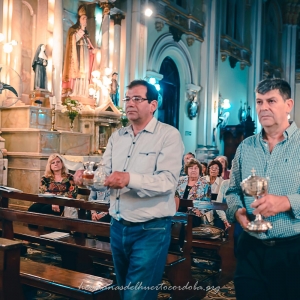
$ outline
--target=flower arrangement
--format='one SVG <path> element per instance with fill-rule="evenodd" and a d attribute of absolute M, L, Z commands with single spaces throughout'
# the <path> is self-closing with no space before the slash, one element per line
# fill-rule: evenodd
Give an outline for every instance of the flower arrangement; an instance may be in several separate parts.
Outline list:
<path fill-rule="evenodd" d="M 120 121 L 122 125 L 122 127 L 128 126 L 127 125 L 129 121 L 126 115 L 126 113 L 123 109 L 122 107 L 117 107 L 121 114 Z"/>
<path fill-rule="evenodd" d="M 74 120 L 79 113 L 81 113 L 83 106 L 80 102 L 76 100 L 72 100 L 71 98 L 66 98 L 64 102 L 61 110 L 62 113 L 66 113 L 68 116 L 72 124 L 74 121 Z"/>

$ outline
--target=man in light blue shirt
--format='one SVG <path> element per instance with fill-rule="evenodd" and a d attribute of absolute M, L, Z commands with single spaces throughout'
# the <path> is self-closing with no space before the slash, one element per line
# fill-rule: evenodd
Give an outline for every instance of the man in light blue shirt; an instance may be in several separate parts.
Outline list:
<path fill-rule="evenodd" d="M 293 121 L 290 125 L 288 116 L 292 109 L 294 103 L 291 97 L 291 88 L 286 81 L 279 79 L 266 79 L 259 83 L 256 89 L 256 109 L 259 120 L 263 128 L 261 132 L 244 140 L 238 148 L 232 165 L 230 185 L 226 195 L 226 200 L 228 204 L 227 216 L 230 221 L 238 221 L 244 230 L 239 239 L 237 250 L 237 267 L 234 280 L 237 300 L 258 299 L 300 299 L 300 291 L 298 284 L 300 273 L 300 154 L 300 131 Z M 255 202 L 253 198 L 243 195 L 240 184 L 246 178 L 251 175 L 251 168 L 256 169 L 256 175 L 269 179 L 268 192 Z M 247 231 L 247 227 L 252 215 L 260 214 L 268 221 L 272 223 L 272 229 L 259 233 Z"/>
<path fill-rule="evenodd" d="M 118 286 L 122 287 L 121 298 L 126 300 L 137 299 L 157 300 L 158 291 L 157 287 L 161 282 L 171 237 L 171 218 L 176 212 L 174 197 L 181 167 L 181 160 L 183 153 L 183 145 L 180 134 L 174 127 L 160 122 L 154 118 L 153 114 L 157 108 L 157 102 L 158 94 L 154 86 L 143 80 L 134 80 L 128 87 L 125 100 L 126 106 L 126 113 L 131 125 L 113 133 L 108 142 L 103 158 L 109 176 L 104 184 L 110 188 L 110 208 L 109 212 L 112 217 L 111 226 L 111 246 Z"/>

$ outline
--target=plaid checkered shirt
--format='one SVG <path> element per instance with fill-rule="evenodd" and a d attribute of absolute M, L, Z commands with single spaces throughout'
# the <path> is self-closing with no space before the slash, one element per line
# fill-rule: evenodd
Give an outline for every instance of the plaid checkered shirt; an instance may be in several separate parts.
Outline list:
<path fill-rule="evenodd" d="M 235 220 L 235 212 L 245 205 L 247 212 L 251 214 L 254 210 L 249 206 L 255 198 L 243 195 L 240 183 L 246 178 L 251 175 L 251 169 L 254 168 L 257 176 L 263 177 L 269 179 L 268 193 L 280 196 L 287 196 L 291 205 L 291 210 L 279 213 L 265 219 L 272 223 L 273 227 L 264 233 L 248 233 L 260 239 L 284 238 L 300 234 L 300 130 L 293 121 L 283 134 L 284 139 L 276 145 L 270 154 L 267 142 L 263 140 L 263 131 L 242 141 L 237 150 L 232 164 L 230 184 L 226 194 L 226 199 L 228 206 L 227 217 L 230 222 Z"/>

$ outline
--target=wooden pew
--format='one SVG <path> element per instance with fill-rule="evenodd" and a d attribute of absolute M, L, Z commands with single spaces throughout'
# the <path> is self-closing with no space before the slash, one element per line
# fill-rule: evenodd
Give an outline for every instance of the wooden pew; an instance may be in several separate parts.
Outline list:
<path fill-rule="evenodd" d="M 236 260 L 234 254 L 234 240 L 233 236 L 234 228 L 234 224 L 232 224 L 228 231 L 225 239 L 192 238 L 192 246 L 193 250 L 198 250 L 196 255 L 193 252 L 192 256 L 202 259 L 211 261 L 215 261 L 219 266 L 219 271 L 217 281 L 219 286 L 222 286 L 232 280 L 234 273 L 236 265 Z M 227 210 L 227 204 L 211 201 L 213 202 L 200 201 L 197 206 L 202 209 L 223 210 Z M 193 200 L 185 199 L 180 199 L 180 206 L 185 207 L 193 207 L 194 205 Z"/>
<path fill-rule="evenodd" d="M 22 300 L 24 299 L 20 280 L 20 249 L 22 244 L 19 242 L 6 239 L 0 237 L 0 300 L 6 300 L 17 299 Z"/>
<path fill-rule="evenodd" d="M 7 208 L 8 206 L 9 198 L 31 201 L 42 203 L 47 203 L 80 208 L 79 212 L 93 209 L 98 211 L 108 209 L 107 205 L 78 200 L 69 200 L 57 198 L 45 198 L 34 195 L 22 193 L 13 193 L 1 192 L 2 199 L 1 200 L 0 218 L 2 219 L 2 228 L 3 236 L 9 238 L 16 238 L 54 247 L 62 256 L 63 267 L 86 272 L 91 271 L 83 268 L 90 267 L 92 262 L 88 257 L 96 257 L 104 259 L 112 259 L 112 256 L 109 243 L 88 238 L 83 235 L 76 235 L 67 237 L 57 240 L 51 240 L 40 237 L 40 234 L 45 233 L 44 227 L 54 227 L 59 230 L 64 230 L 82 233 L 88 233 L 96 236 L 109 237 L 109 232 L 110 224 L 85 220 L 67 218 L 20 211 Z M 172 250 L 168 256 L 165 269 L 168 279 L 176 286 L 185 286 L 188 282 L 191 286 L 195 280 L 191 276 L 190 262 L 191 242 L 191 216 L 185 215 L 173 218 L 176 225 L 172 231 L 172 245 L 178 245 L 180 236 L 176 233 L 183 225 L 185 234 L 182 249 Z M 188 295 L 192 295 L 196 294 L 201 297 L 205 296 L 205 292 L 201 289 L 196 291 L 187 290 L 183 291 L 175 290 L 173 293 L 173 299 L 182 299 Z M 16 224 L 17 221 L 27 224 L 40 225 L 37 229 L 28 228 L 22 224 Z M 78 215 L 84 216 L 85 212 Z"/>

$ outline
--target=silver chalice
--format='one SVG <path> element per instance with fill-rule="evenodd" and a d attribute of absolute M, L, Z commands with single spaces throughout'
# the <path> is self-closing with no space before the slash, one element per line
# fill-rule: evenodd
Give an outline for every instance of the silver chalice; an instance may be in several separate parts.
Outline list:
<path fill-rule="evenodd" d="M 261 196 L 267 193 L 268 191 L 268 182 L 266 178 L 260 177 L 255 175 L 255 171 L 253 167 L 251 171 L 252 175 L 242 181 L 241 186 L 242 189 L 244 194 L 250 196 L 254 197 L 254 201 L 255 201 Z M 272 224 L 268 221 L 265 221 L 260 214 L 257 214 L 254 221 L 249 222 L 247 228 L 249 231 L 258 232 L 264 232 L 272 228 Z"/>

